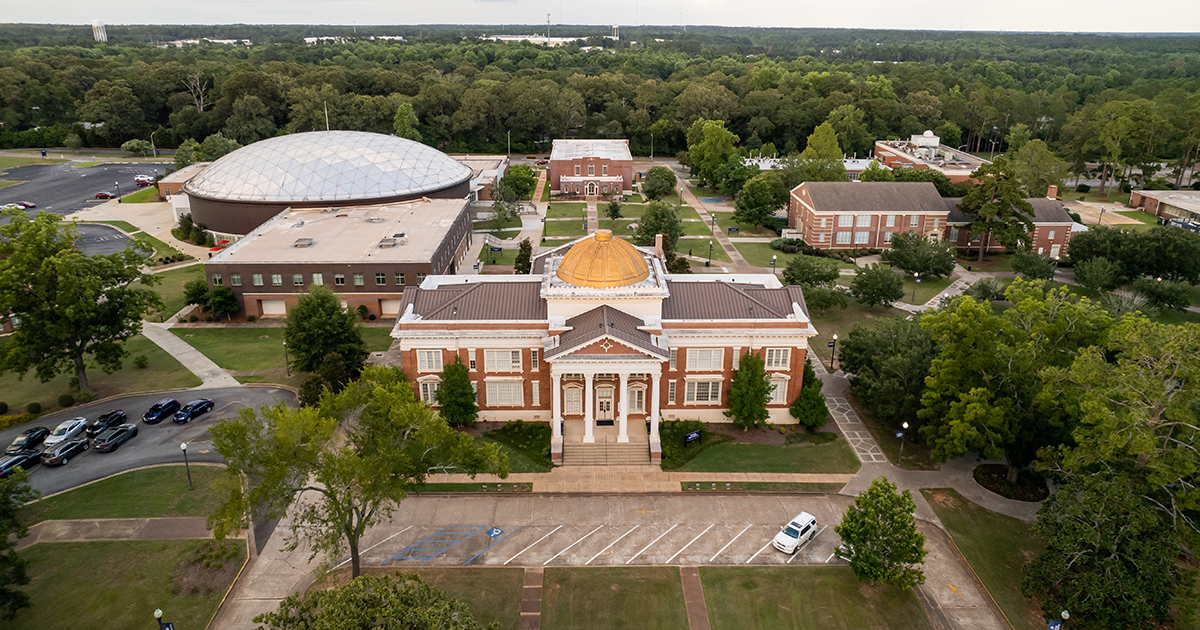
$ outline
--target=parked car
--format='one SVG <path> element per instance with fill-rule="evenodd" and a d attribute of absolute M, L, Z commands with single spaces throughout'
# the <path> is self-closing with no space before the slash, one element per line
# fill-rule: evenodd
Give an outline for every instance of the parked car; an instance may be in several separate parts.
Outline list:
<path fill-rule="evenodd" d="M 155 403 L 150 408 L 143 416 L 143 422 L 147 424 L 155 424 L 169 417 L 180 409 L 180 404 L 177 400 L 169 399 L 163 399 Z"/>
<path fill-rule="evenodd" d="M 110 192 L 106 191 L 102 191 L 95 194 L 95 199 L 111 199 L 116 198 L 116 195 Z"/>
<path fill-rule="evenodd" d="M 126 422 L 127 416 L 123 410 L 116 409 L 107 411 L 103 413 L 87 428 L 86 432 L 89 439 L 93 439 L 99 434 L 105 430 Z"/>
<path fill-rule="evenodd" d="M 70 420 L 62 421 L 44 440 L 45 447 L 49 447 L 56 444 L 73 439 L 77 437 L 82 437 L 87 427 L 87 419 L 82 417 L 78 417 Z"/>
<path fill-rule="evenodd" d="M 549 161 L 544 159 L 540 159 L 535 162 L 535 164 L 539 166 L 546 165 L 550 162 Z"/>
<path fill-rule="evenodd" d="M 136 185 L 141 186 L 146 186 L 154 184 L 154 177 L 147 175 L 137 175 L 135 178 Z"/>
<path fill-rule="evenodd" d="M 26 209 L 32 209 L 37 207 L 35 203 L 26 201 L 18 201 L 14 203 L 19 207 Z"/>
<path fill-rule="evenodd" d="M 18 467 L 28 469 L 40 462 L 40 451 L 31 449 L 22 451 L 15 453 L 6 455 L 0 459 L 0 478 L 5 478 L 11 475 Z"/>
<path fill-rule="evenodd" d="M 34 449 L 40 445 L 50 433 L 49 429 L 45 427 L 34 427 L 26 430 L 16 437 L 9 447 L 5 451 L 6 456 L 28 450 Z"/>
<path fill-rule="evenodd" d="M 122 444 L 132 438 L 137 436 L 138 432 L 137 426 L 133 424 L 123 424 L 106 429 L 96 436 L 94 440 L 93 445 L 98 452 L 111 452 L 116 450 Z"/>
<path fill-rule="evenodd" d="M 175 423 L 187 423 L 206 412 L 211 411 L 214 407 L 214 401 L 210 399 L 198 399 L 189 402 L 175 413 L 173 419 Z"/>
<path fill-rule="evenodd" d="M 60 443 L 48 448 L 41 453 L 40 459 L 42 464 L 47 465 L 55 465 L 64 466 L 68 464 L 70 459 L 81 454 L 89 448 L 89 442 L 85 439 L 75 439 Z"/>
<path fill-rule="evenodd" d="M 781 528 L 781 532 L 775 536 L 772 542 L 777 549 L 788 554 L 794 554 L 802 545 L 810 540 L 815 536 L 818 524 L 814 516 L 806 512 L 802 512 Z"/>

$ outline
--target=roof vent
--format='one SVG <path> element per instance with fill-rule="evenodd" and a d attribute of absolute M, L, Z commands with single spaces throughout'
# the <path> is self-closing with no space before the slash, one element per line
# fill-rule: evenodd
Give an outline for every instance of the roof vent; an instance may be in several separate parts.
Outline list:
<path fill-rule="evenodd" d="M 366 219 L 368 223 L 381 223 L 385 221 L 382 217 L 374 216 L 370 216 Z"/>
<path fill-rule="evenodd" d="M 302 218 L 298 218 L 297 222 L 295 223 L 293 227 L 302 227 L 306 224 L 305 223 L 304 219 L 301 217 Z"/>
<path fill-rule="evenodd" d="M 314 242 L 312 238 L 299 238 L 294 242 L 293 247 L 300 248 L 307 248 L 312 246 Z"/>
<path fill-rule="evenodd" d="M 337 217 L 346 217 L 349 215 L 346 213 L 340 213 L 335 216 Z"/>
<path fill-rule="evenodd" d="M 379 248 L 393 248 L 397 246 L 398 242 L 396 238 L 383 238 L 379 243 Z"/>

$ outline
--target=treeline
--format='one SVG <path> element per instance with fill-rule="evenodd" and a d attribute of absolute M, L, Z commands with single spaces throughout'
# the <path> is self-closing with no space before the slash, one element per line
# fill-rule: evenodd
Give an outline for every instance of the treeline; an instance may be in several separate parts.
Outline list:
<path fill-rule="evenodd" d="M 154 133 L 156 146 L 169 147 L 218 133 L 244 144 L 277 134 L 327 128 L 390 132 L 399 105 L 411 104 L 423 142 L 448 151 L 505 151 L 545 151 L 551 139 L 562 136 L 629 138 L 635 154 L 673 154 L 686 148 L 686 132 L 696 119 L 723 120 L 746 149 L 772 145 L 781 155 L 799 152 L 818 124 L 831 122 L 845 154 L 865 155 L 879 138 L 900 138 L 932 128 L 946 144 L 983 152 L 1005 152 L 1010 135 L 1042 140 L 1079 170 L 1088 162 L 1107 162 L 1124 170 L 1163 160 L 1185 166 L 1195 162 L 1200 130 L 1200 38 L 965 34 L 900 31 L 842 31 L 767 29 L 690 29 L 688 34 L 664 32 L 657 43 L 650 28 L 623 29 L 620 42 L 599 38 L 604 29 L 570 47 L 548 48 L 532 43 L 506 44 L 478 40 L 471 28 L 396 27 L 409 40 L 363 40 L 384 26 L 351 32 L 339 27 L 123 27 L 110 29 L 109 45 L 82 40 L 47 46 L 67 27 L 7 26 L 0 39 L 0 147 L 68 145 L 70 135 L 86 146 L 113 146 Z M 150 40 L 197 37 L 207 28 L 213 37 L 247 38 L 253 46 L 203 45 L 181 49 L 152 47 Z M 344 35 L 346 40 L 305 46 L 298 37 Z M 583 50 L 582 44 L 602 45 L 605 49 Z"/>

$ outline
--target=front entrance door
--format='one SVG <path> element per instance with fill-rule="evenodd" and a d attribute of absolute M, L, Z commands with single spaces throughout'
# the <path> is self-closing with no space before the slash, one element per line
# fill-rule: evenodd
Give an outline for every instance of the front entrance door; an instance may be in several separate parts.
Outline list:
<path fill-rule="evenodd" d="M 610 387 L 601 387 L 597 389 L 597 426 L 613 426 L 613 412 L 614 390 Z"/>
<path fill-rule="evenodd" d="M 589 182 L 586 189 L 588 196 L 597 196 L 597 186 L 595 182 Z"/>

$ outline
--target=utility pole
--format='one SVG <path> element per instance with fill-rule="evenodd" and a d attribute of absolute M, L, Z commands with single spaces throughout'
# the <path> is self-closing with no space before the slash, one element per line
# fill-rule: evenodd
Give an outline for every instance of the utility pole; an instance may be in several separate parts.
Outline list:
<path fill-rule="evenodd" d="M 327 102 L 323 101 L 325 120 L 327 128 L 328 132 L 330 129 L 328 113 Z"/>
<path fill-rule="evenodd" d="M 549 46 L 550 44 L 550 34 L 551 14 L 547 12 L 547 24 L 546 45 Z M 560 9 L 560 15 L 561 13 L 561 7 Z"/>

